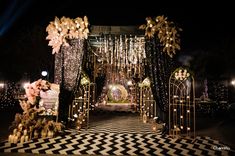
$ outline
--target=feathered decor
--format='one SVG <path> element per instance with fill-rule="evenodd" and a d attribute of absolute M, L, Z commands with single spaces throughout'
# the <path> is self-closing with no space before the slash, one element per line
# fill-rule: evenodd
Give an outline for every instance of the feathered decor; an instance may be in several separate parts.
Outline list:
<path fill-rule="evenodd" d="M 74 19 L 67 18 L 63 16 L 60 20 L 58 17 L 55 17 L 55 20 L 51 22 L 50 23 L 47 27 L 46 30 L 48 32 L 48 36 L 45 38 L 48 40 L 50 40 L 48 45 L 51 46 L 52 46 L 53 49 L 52 54 L 58 53 L 60 49 L 61 45 L 69 46 L 67 39 L 87 39 L 89 31 L 88 27 L 89 23 L 88 24 L 88 19 L 85 15 L 83 19 L 79 17 L 78 17 Z"/>
<path fill-rule="evenodd" d="M 171 57 L 173 57 L 174 54 L 176 54 L 176 50 L 180 50 L 180 38 L 179 31 L 183 31 L 181 30 L 183 29 L 176 27 L 174 23 L 167 20 L 167 17 L 162 16 L 158 16 L 154 19 L 153 20 L 150 16 L 146 18 L 147 24 L 144 24 L 139 27 L 139 29 L 144 29 L 145 31 L 145 36 L 148 38 L 152 38 L 156 35 L 163 47 L 163 52 L 165 52 Z"/>

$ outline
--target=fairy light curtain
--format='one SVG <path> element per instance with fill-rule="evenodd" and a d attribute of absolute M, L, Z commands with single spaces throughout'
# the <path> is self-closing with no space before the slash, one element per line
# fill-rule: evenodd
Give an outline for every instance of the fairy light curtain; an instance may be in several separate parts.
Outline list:
<path fill-rule="evenodd" d="M 81 70 L 80 68 L 82 61 L 84 50 L 84 43 L 85 39 L 87 39 L 89 31 L 88 28 L 88 19 L 85 15 L 83 18 L 78 17 L 74 19 L 63 17 L 60 19 L 57 17 L 47 26 L 46 31 L 48 32 L 48 36 L 46 38 L 49 42 L 48 46 L 52 46 L 53 49 L 51 54 L 55 54 L 55 77 L 54 79 L 55 83 L 62 84 L 61 87 L 66 89 L 71 92 L 75 87 L 77 76 L 78 78 Z"/>
<path fill-rule="evenodd" d="M 172 135 L 176 135 L 174 134 L 185 136 L 193 136 L 195 139 L 195 95 L 194 78 L 191 72 L 184 68 L 180 67 L 180 68 L 176 69 L 171 75 L 169 79 L 169 134 Z"/>
<path fill-rule="evenodd" d="M 98 42 L 100 43 L 97 47 L 95 53 L 97 56 L 97 60 L 100 64 L 111 67 L 111 71 L 118 72 L 118 71 L 122 71 L 128 74 L 128 77 L 132 77 L 134 75 L 140 75 L 141 69 L 142 64 L 144 63 L 144 59 L 146 58 L 145 49 L 145 42 L 144 37 L 142 37 L 134 35 L 103 35 L 98 38 Z"/>
<path fill-rule="evenodd" d="M 55 72 L 54 81 L 55 83 L 63 85 L 63 88 L 69 91 L 73 91 L 74 87 L 75 87 L 78 80 L 80 76 L 81 71 L 81 67 L 84 50 L 84 40 L 75 39 L 69 41 L 70 46 L 62 46 L 60 52 L 61 53 L 55 54 Z"/>
<path fill-rule="evenodd" d="M 168 109 L 168 77 L 169 79 L 171 69 L 173 65 L 173 63 L 172 59 L 167 56 L 167 54 L 161 52 L 159 48 L 159 45 L 155 39 L 147 39 L 146 41 L 146 45 L 147 63 L 146 68 L 150 70 L 146 70 L 147 75 L 149 76 L 152 83 L 151 82 L 151 87 L 156 101 L 161 111 L 166 112 Z"/>
<path fill-rule="evenodd" d="M 177 50 L 180 50 L 180 45 L 179 32 L 181 29 L 175 26 L 175 24 L 167 19 L 166 17 L 162 16 L 158 16 L 155 18 L 147 17 L 146 19 L 147 23 L 140 26 L 139 28 L 145 30 L 145 38 L 146 43 L 145 45 L 147 61 L 146 69 L 146 73 L 150 78 L 151 82 L 151 87 L 156 101 L 160 109 L 163 113 L 162 115 L 163 120 L 166 120 L 166 113 L 168 109 L 168 80 L 171 73 L 172 68 L 174 64 L 173 60 L 173 56 L 175 55 Z"/>
<path fill-rule="evenodd" d="M 129 97 L 130 97 L 129 102 L 130 105 L 134 104 L 135 99 L 129 94 L 133 88 L 133 85 L 136 83 L 133 78 L 139 78 L 143 76 L 143 68 L 145 61 L 146 56 L 145 51 L 145 38 L 142 36 L 133 35 L 125 34 L 119 35 L 121 34 L 104 34 L 96 37 L 96 42 L 93 42 L 93 48 L 92 52 L 96 57 L 95 61 L 96 66 L 105 71 L 104 74 L 105 75 L 104 84 L 101 94 L 98 98 L 98 104 L 102 105 L 106 105 L 108 101 L 107 96 L 108 92 L 114 88 L 119 88 L 120 90 L 120 85 L 126 87 L 122 89 L 122 91 L 127 89 Z M 127 100 L 125 97 L 123 100 Z M 89 60 L 94 60 L 93 58 Z"/>

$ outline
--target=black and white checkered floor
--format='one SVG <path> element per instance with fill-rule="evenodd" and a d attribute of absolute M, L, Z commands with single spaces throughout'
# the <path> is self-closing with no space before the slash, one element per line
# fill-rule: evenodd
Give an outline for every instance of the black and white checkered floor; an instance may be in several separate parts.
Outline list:
<path fill-rule="evenodd" d="M 138 117 L 134 115 L 130 115 L 126 117 L 122 116 L 113 118 L 97 121 L 90 123 L 90 129 L 87 131 L 83 130 L 79 132 L 74 130 L 69 130 L 63 135 L 54 138 L 46 139 L 35 139 L 23 144 L 9 144 L 7 141 L 0 143 L 0 152 L 12 152 L 29 153 L 64 154 L 93 155 L 188 155 L 224 155 L 222 156 L 235 154 L 234 150 L 216 140 L 214 140 L 209 137 L 197 137 L 196 140 L 188 139 L 173 139 L 168 136 L 163 136 L 158 133 L 150 131 L 150 124 L 144 124 L 138 121 Z"/>

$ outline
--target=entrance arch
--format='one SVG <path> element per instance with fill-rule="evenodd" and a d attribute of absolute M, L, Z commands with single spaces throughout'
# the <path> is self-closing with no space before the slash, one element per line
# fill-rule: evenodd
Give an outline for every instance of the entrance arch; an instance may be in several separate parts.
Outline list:
<path fill-rule="evenodd" d="M 175 70 L 171 75 L 169 79 L 169 134 L 173 136 L 174 137 L 179 135 L 184 136 L 188 136 L 186 137 L 193 136 L 195 139 L 195 95 L 194 78 L 191 72 L 185 68 L 180 67 Z"/>

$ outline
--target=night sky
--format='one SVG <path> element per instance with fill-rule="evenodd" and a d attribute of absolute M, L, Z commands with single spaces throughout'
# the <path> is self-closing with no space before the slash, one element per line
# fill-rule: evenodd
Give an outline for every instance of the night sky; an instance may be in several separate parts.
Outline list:
<path fill-rule="evenodd" d="M 46 0 L 0 0 L 0 56 L 2 60 L 0 63 L 0 78 L 16 80 L 20 79 L 23 73 L 27 73 L 36 79 L 40 75 L 40 71 L 44 69 L 53 70 L 53 57 L 51 54 L 51 47 L 47 46 L 48 42 L 45 38 L 47 37 L 46 28 L 50 21 L 54 20 L 55 16 L 60 17 L 64 16 L 72 18 L 87 16 L 91 25 L 134 25 L 138 26 L 145 23 L 145 17 L 149 16 L 154 17 L 161 15 L 167 16 L 169 20 L 174 22 L 183 29 L 181 36 L 182 49 L 177 57 L 180 62 L 190 59 L 190 68 L 198 75 L 209 77 L 217 77 L 215 78 L 225 77 L 230 79 L 235 73 L 235 34 L 233 21 L 233 10 L 228 7 L 217 5 L 219 7 L 206 6 L 202 3 L 194 4 L 175 5 L 161 4 L 153 4 L 148 1 L 130 2 L 133 4 L 126 4 L 125 1 L 112 1 L 101 3 L 101 1 L 88 2 L 83 2 L 80 4 L 76 1 L 68 0 L 64 1 Z"/>

